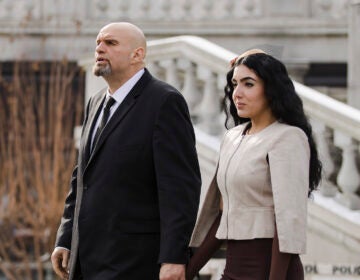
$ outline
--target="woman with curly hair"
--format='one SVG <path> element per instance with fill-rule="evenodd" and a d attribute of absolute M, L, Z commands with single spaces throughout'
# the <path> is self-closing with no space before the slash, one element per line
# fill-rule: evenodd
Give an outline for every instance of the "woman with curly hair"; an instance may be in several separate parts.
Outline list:
<path fill-rule="evenodd" d="M 190 246 L 197 248 L 187 267 L 187 280 L 192 280 L 195 275 L 221 245 L 226 241 L 226 264 L 221 280 L 300 280 L 304 279 L 303 267 L 299 255 L 305 253 L 306 239 L 307 198 L 319 183 L 321 178 L 321 167 L 310 124 L 304 113 L 302 102 L 298 95 L 283 63 L 260 50 L 251 50 L 231 61 L 231 68 L 227 75 L 224 102 L 227 131 L 222 141 L 216 174 L 209 187 L 192 236 Z M 231 122 L 234 127 L 229 129 Z"/>

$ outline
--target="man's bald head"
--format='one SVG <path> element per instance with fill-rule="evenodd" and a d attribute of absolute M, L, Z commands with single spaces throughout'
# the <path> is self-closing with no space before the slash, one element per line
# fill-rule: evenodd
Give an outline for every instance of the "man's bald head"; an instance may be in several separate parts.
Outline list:
<path fill-rule="evenodd" d="M 128 22 L 116 22 L 108 24 L 101 29 L 99 33 L 105 33 L 110 31 L 120 35 L 128 38 L 132 48 L 135 49 L 140 47 L 144 49 L 146 54 L 146 40 L 145 36 L 143 32 L 140 28 L 133 24 Z"/>

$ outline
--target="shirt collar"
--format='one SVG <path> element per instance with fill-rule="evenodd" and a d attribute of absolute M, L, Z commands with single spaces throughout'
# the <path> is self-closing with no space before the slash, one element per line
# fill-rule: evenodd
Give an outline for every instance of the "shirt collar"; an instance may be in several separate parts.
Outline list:
<path fill-rule="evenodd" d="M 144 68 L 140 70 L 135 74 L 119 88 L 112 94 L 111 95 L 108 88 L 106 94 L 106 98 L 107 100 L 110 96 L 115 99 L 117 103 L 121 103 L 125 98 L 131 90 L 140 79 L 144 73 L 145 72 Z"/>

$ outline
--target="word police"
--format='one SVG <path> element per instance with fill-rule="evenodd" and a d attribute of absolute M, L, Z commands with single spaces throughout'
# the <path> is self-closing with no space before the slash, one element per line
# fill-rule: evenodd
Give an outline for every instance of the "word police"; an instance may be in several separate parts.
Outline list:
<path fill-rule="evenodd" d="M 347 275 L 356 276 L 360 276 L 360 265 L 335 265 L 315 264 L 305 264 L 304 267 L 305 274 L 309 274 L 330 275 L 343 275 L 341 276 Z"/>

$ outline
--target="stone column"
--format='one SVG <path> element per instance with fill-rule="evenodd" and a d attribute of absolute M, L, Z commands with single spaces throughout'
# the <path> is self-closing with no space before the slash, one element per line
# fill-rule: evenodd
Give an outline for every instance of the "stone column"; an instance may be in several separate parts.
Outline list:
<path fill-rule="evenodd" d="M 86 108 L 86 106 L 91 96 L 95 94 L 99 91 L 107 86 L 103 78 L 101 77 L 96 77 L 92 72 L 92 68 L 94 63 L 94 59 L 92 58 L 88 58 L 90 59 L 86 59 L 80 60 L 78 61 L 78 65 L 82 67 L 85 72 L 85 95 L 84 102 L 85 100 L 84 108 Z M 80 141 L 81 136 L 82 126 L 76 126 L 74 129 L 74 134 L 75 146 L 78 150 L 79 149 Z"/>
<path fill-rule="evenodd" d="M 94 59 L 91 57 L 87 59 L 83 59 L 78 61 L 78 65 L 82 67 L 85 72 L 85 96 L 84 103 L 85 108 L 91 96 L 95 94 L 102 89 L 106 88 L 107 86 L 106 82 L 105 81 L 102 77 L 98 77 L 93 74 L 92 69 L 92 68 L 94 64 Z"/>
<path fill-rule="evenodd" d="M 356 108 L 360 109 L 360 52 L 360 0 L 351 0 L 349 7 L 349 16 L 348 39 L 348 76 L 347 80 L 348 84 L 348 104 Z"/>

